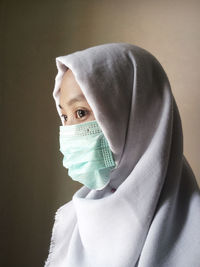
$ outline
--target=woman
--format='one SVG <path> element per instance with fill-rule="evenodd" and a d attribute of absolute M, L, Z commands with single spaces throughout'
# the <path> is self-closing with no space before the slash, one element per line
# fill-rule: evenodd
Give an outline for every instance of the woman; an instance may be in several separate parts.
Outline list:
<path fill-rule="evenodd" d="M 137 267 L 200 267 L 200 196 L 198 187 L 191 169 L 183 153 L 183 143 L 181 122 L 177 106 L 171 91 L 168 79 L 162 67 L 155 57 L 143 49 L 130 44 L 120 43 L 110 43 L 101 45 L 56 58 L 58 72 L 55 83 L 54 96 L 58 112 L 62 119 L 62 125 L 60 129 L 60 150 L 64 154 L 63 165 L 69 169 L 69 176 L 85 185 L 73 195 L 72 200 L 57 210 L 52 236 L 50 251 L 45 267 Z"/>

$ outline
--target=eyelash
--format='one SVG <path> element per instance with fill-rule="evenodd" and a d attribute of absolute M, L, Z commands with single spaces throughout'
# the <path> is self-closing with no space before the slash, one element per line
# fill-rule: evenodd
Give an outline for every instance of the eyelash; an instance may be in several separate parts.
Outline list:
<path fill-rule="evenodd" d="M 85 109 L 79 109 L 75 111 L 76 117 L 76 118 L 81 119 L 87 115 L 88 115 L 89 111 Z M 84 111 L 84 115 L 81 117 L 78 116 L 81 114 L 77 115 L 79 113 L 76 113 L 80 111 Z M 63 114 L 60 116 L 63 117 L 64 121 L 67 121 L 67 116 Z"/>

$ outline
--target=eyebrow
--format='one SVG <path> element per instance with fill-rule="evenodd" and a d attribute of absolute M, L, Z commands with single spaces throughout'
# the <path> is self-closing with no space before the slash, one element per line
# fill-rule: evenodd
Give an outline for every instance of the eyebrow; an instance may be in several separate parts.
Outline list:
<path fill-rule="evenodd" d="M 79 94 L 81 95 L 78 95 L 75 97 L 71 99 L 67 102 L 65 103 L 69 106 L 70 106 L 77 102 L 81 102 L 82 100 L 86 100 L 83 94 Z M 63 108 L 60 104 L 58 105 L 60 109 L 64 109 Z"/>

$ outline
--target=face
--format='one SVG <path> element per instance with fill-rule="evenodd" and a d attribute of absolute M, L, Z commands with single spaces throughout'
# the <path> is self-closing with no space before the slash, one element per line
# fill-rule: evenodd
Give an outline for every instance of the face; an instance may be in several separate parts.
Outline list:
<path fill-rule="evenodd" d="M 64 125 L 68 125 L 79 124 L 83 122 L 91 121 L 96 119 L 95 118 L 93 112 L 86 99 L 81 90 L 81 89 L 76 81 L 72 71 L 68 69 L 63 76 L 60 89 L 59 106 L 61 110 L 62 114 L 62 118 L 64 122 Z"/>

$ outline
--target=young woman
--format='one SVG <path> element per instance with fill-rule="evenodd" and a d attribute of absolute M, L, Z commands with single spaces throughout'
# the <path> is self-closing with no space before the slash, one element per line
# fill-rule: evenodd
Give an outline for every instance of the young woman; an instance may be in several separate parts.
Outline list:
<path fill-rule="evenodd" d="M 54 97 L 57 109 L 62 121 L 60 128 L 60 149 L 63 154 L 63 165 L 68 169 L 69 177 L 82 183 L 83 187 L 74 194 L 72 200 L 57 210 L 49 254 L 44 267 L 169 267 L 200 267 L 200 194 L 195 178 L 189 165 L 183 154 L 183 142 L 181 122 L 177 106 L 171 91 L 168 79 L 162 67 L 155 57 L 143 49 L 133 45 L 124 43 L 112 43 L 97 46 L 56 58 L 58 73 L 55 80 Z"/>

